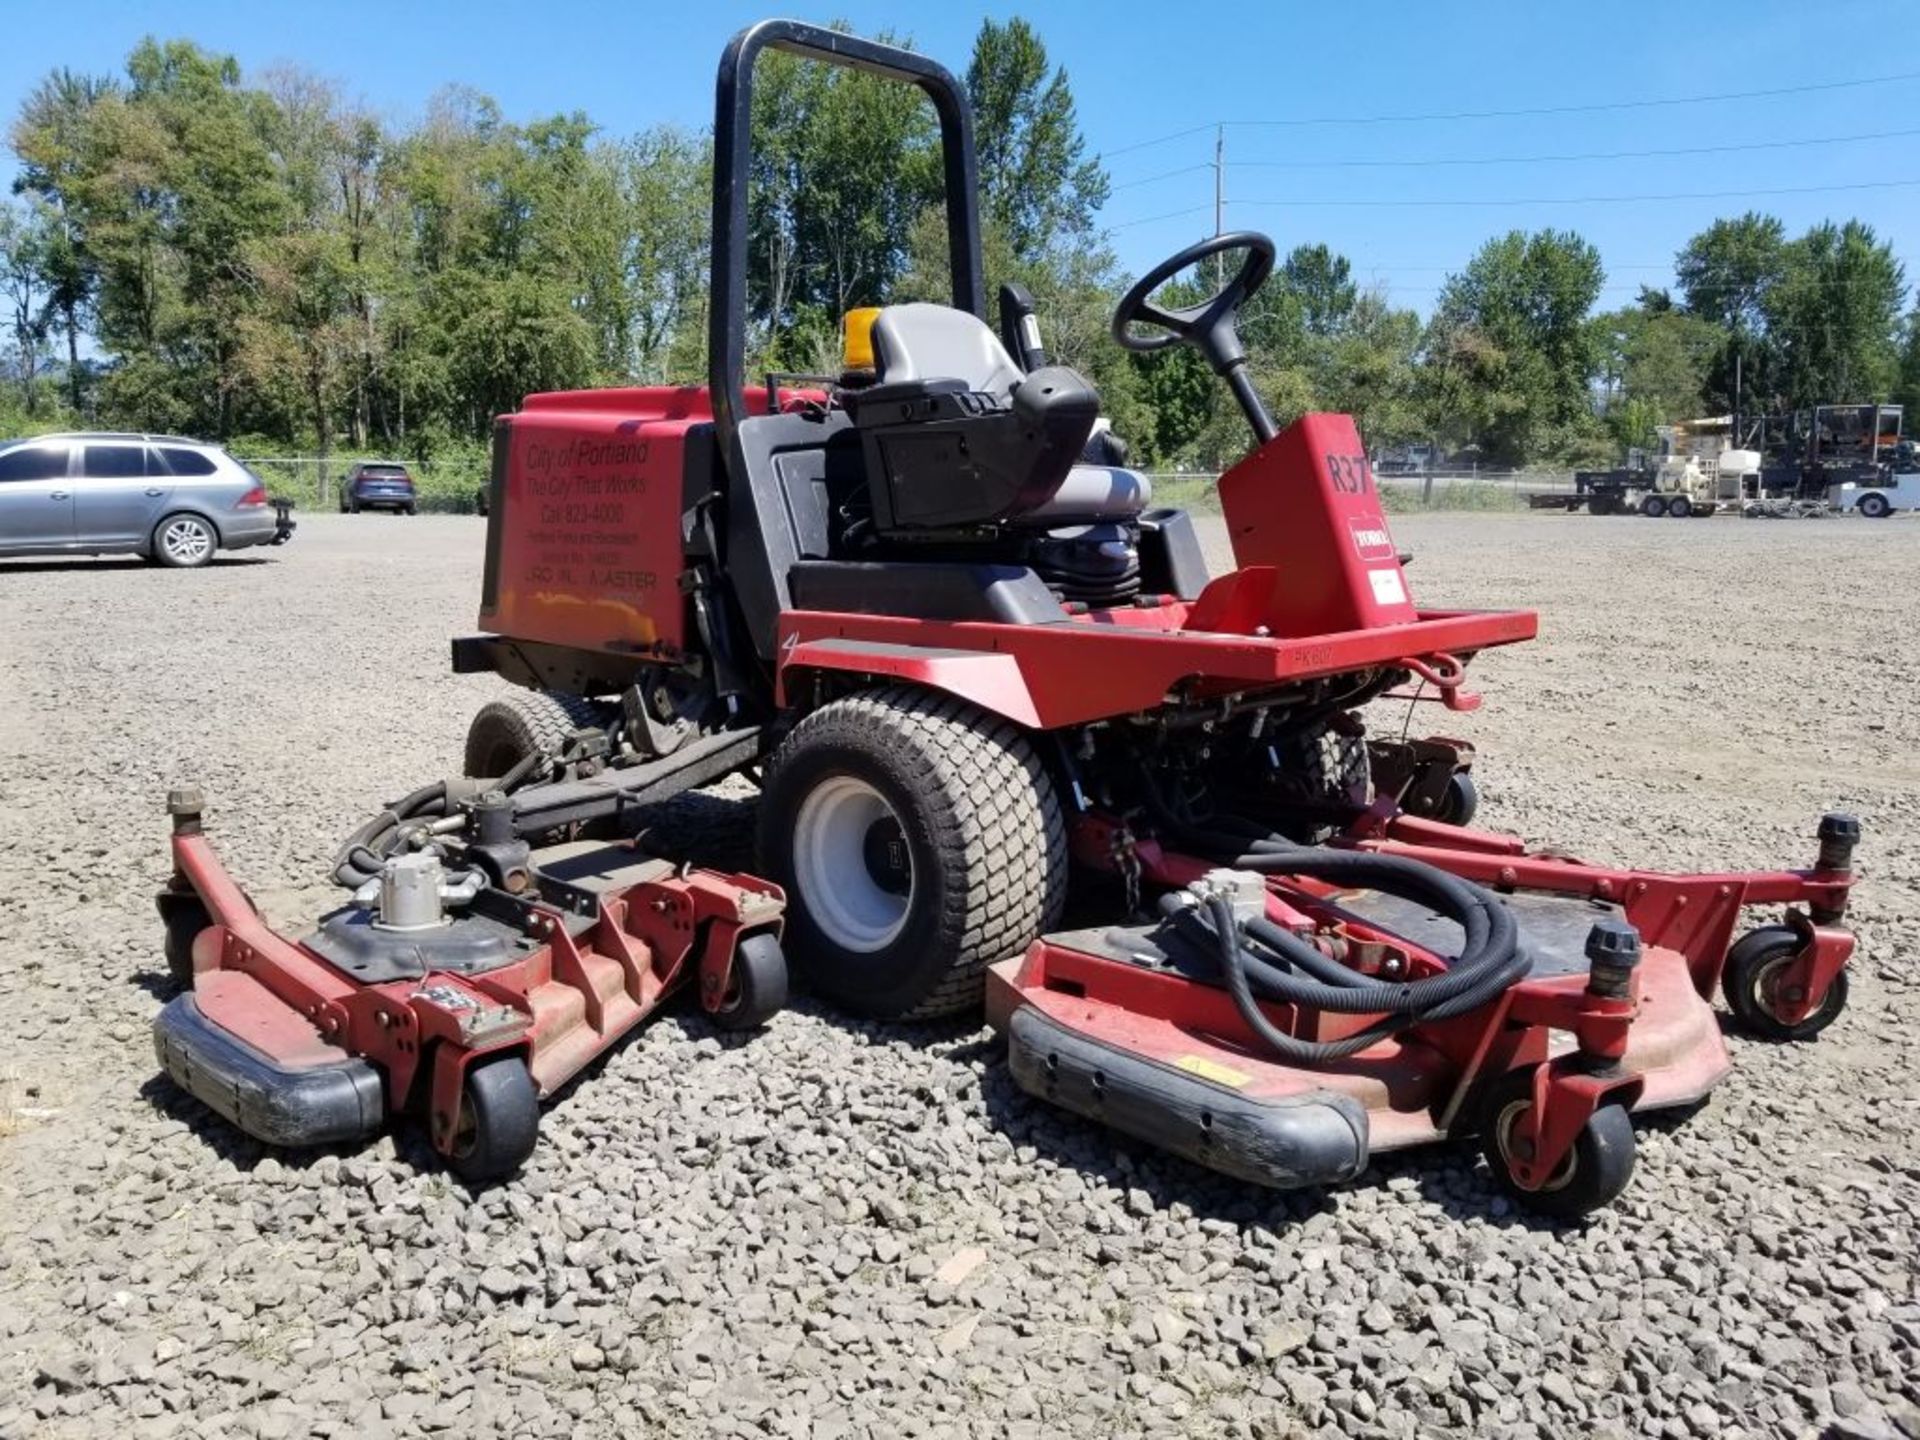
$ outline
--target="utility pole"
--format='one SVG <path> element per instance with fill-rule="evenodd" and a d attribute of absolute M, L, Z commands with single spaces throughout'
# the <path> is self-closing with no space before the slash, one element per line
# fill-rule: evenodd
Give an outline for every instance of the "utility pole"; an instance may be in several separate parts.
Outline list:
<path fill-rule="evenodd" d="M 1214 222 L 1213 233 L 1216 238 L 1224 232 L 1224 123 L 1216 127 L 1216 147 L 1213 167 L 1215 171 Z M 1223 254 L 1214 256 L 1216 289 L 1223 287 Z"/>

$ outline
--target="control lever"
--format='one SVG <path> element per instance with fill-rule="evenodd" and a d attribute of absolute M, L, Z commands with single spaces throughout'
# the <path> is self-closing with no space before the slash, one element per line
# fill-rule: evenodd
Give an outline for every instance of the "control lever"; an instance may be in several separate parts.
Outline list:
<path fill-rule="evenodd" d="M 1053 363 L 1041 339 L 1032 296 L 1025 286 L 1015 283 L 1001 285 L 999 293 L 1000 327 L 1002 343 L 1023 371 L 1030 374 Z"/>

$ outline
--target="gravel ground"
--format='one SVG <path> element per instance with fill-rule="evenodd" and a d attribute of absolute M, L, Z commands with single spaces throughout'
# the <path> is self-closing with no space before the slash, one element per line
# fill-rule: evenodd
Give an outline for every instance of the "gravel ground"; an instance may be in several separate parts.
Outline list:
<path fill-rule="evenodd" d="M 153 895 L 165 875 L 164 789 L 202 783 L 223 852 L 273 917 L 303 917 L 330 847 L 372 804 L 455 767 L 467 718 L 496 683 L 446 674 L 446 637 L 472 624 L 482 532 L 474 520 L 318 517 L 284 550 L 183 575 L 106 561 L 1 566 L 0 993 L 0 1435 L 1087 1435 L 1920 1435 L 1920 1119 L 1915 962 L 1920 929 L 1920 666 L 1912 652 L 1920 521 L 1770 524 L 1477 516 L 1396 519 L 1425 602 L 1540 607 L 1543 640 L 1482 658 L 1486 711 L 1416 719 L 1480 744 L 1486 821 L 1602 858 L 1674 865 L 1805 863 L 1820 810 L 1850 807 L 1867 822 L 1852 1008 L 1820 1042 L 1786 1049 L 1734 1038 L 1735 1073 L 1695 1118 L 1643 1128 L 1638 1175 L 1622 1202 L 1584 1228 L 1556 1231 L 1512 1214 L 1467 1155 L 1440 1150 L 1389 1160 L 1344 1189 L 1276 1197 L 1223 1181 L 1027 1103 L 985 1031 L 854 1025 L 802 999 L 761 1037 L 739 1042 L 680 1012 L 648 1026 L 546 1113 L 541 1148 L 516 1182 L 473 1196 L 430 1165 L 411 1134 L 338 1155 L 267 1153 L 157 1081 L 147 1027 L 164 991 Z M 747 804 L 720 797 L 685 806 L 728 849 Z"/>

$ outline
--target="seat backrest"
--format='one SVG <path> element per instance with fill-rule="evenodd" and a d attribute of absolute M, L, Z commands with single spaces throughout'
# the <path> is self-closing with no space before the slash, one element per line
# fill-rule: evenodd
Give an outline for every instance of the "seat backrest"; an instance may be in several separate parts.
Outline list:
<path fill-rule="evenodd" d="M 959 379 L 970 391 L 993 393 L 1005 399 L 1024 376 L 990 328 L 973 313 L 925 302 L 885 306 L 873 325 L 872 339 L 878 382 L 884 384 L 942 379 Z"/>

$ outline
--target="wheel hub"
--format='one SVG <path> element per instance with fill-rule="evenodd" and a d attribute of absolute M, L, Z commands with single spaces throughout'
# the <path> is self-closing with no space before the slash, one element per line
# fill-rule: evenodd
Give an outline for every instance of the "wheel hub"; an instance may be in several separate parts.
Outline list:
<path fill-rule="evenodd" d="M 904 834 L 897 820 L 890 814 L 869 826 L 863 844 L 863 858 L 869 877 L 884 891 L 890 894 L 904 896 L 910 892 L 912 879 L 911 862 Z"/>
<path fill-rule="evenodd" d="M 911 906 L 915 881 L 910 847 L 900 822 L 890 803 L 867 781 L 845 774 L 826 777 L 806 796 L 795 818 L 793 841 L 795 881 L 808 912 L 829 943 L 848 951 L 871 952 L 886 948 L 904 928 Z"/>

